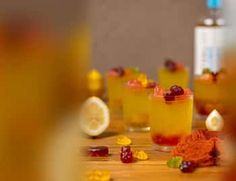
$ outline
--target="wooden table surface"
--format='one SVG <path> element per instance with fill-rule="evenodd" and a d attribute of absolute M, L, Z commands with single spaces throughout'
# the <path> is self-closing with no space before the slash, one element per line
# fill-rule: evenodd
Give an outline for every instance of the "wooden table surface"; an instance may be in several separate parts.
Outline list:
<path fill-rule="evenodd" d="M 160 152 L 153 149 L 151 140 L 149 132 L 143 133 L 129 133 L 125 132 L 121 133 L 121 130 L 119 126 L 113 126 L 106 132 L 103 135 L 96 139 L 86 138 L 84 143 L 88 146 L 108 146 L 111 155 L 106 159 L 102 159 L 90 158 L 84 157 L 85 162 L 88 170 L 108 170 L 111 172 L 112 180 L 115 181 L 150 181 L 154 180 L 159 181 L 183 181 L 187 180 L 214 181 L 219 180 L 225 168 L 220 166 L 214 167 L 198 168 L 194 173 L 188 174 L 183 174 L 177 169 L 167 168 L 166 161 L 171 157 L 170 153 Z M 116 142 L 117 136 L 121 134 L 126 135 L 132 139 L 132 143 L 131 148 L 134 150 L 143 150 L 148 153 L 149 159 L 145 161 L 138 161 L 134 163 L 129 164 L 125 164 L 120 161 L 120 157 L 119 155 L 121 146 L 117 145 Z"/>

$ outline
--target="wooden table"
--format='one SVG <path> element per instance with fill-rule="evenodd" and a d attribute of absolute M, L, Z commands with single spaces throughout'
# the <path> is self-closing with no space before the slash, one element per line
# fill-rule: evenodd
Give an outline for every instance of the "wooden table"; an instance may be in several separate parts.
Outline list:
<path fill-rule="evenodd" d="M 93 146 L 108 146 L 111 154 L 107 159 L 96 159 L 84 157 L 86 165 L 89 170 L 111 170 L 112 180 L 117 181 L 155 181 L 183 181 L 187 180 L 214 181 L 219 179 L 225 168 L 219 166 L 215 167 L 199 168 L 194 173 L 190 174 L 184 174 L 179 171 L 179 169 L 172 169 L 167 167 L 166 162 L 170 157 L 170 153 L 159 152 L 154 150 L 152 147 L 152 144 L 149 133 L 121 133 L 117 131 L 117 126 L 110 129 L 100 137 L 95 139 L 85 138 L 86 145 Z M 116 139 L 119 134 L 126 135 L 133 140 L 131 145 L 133 150 L 143 150 L 149 154 L 149 160 L 143 161 L 138 161 L 134 163 L 128 164 L 121 163 L 119 154 L 120 150 L 120 146 L 116 144 Z"/>

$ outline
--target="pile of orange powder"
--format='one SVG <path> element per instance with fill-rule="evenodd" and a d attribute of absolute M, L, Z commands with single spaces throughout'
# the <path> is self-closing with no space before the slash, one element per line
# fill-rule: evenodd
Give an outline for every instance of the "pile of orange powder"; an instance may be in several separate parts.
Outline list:
<path fill-rule="evenodd" d="M 176 147 L 172 152 L 173 157 L 174 156 L 179 156 L 183 157 L 183 159 L 187 161 L 191 161 L 195 163 L 200 167 L 217 165 L 219 164 L 221 160 L 221 156 L 223 152 L 222 145 L 223 141 L 219 136 L 219 132 L 211 132 L 207 130 L 201 129 L 195 131 L 190 135 L 183 137 Z"/>

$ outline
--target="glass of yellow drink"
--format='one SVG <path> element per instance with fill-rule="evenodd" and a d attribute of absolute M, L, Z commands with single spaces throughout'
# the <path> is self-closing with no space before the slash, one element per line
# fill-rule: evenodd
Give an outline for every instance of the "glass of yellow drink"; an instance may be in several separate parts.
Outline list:
<path fill-rule="evenodd" d="M 140 71 L 136 68 L 127 68 L 125 69 L 121 67 L 117 67 L 119 68 L 114 68 L 109 71 L 107 75 L 107 86 L 108 104 L 110 109 L 110 113 L 111 119 L 122 119 L 123 117 L 123 95 L 124 85 L 129 79 L 133 79 L 137 77 L 139 75 Z"/>
<path fill-rule="evenodd" d="M 150 94 L 153 93 L 153 90 L 156 85 L 157 84 L 153 81 L 148 80 L 143 82 L 139 80 L 131 80 L 129 81 L 128 81 L 124 89 L 124 119 L 126 127 L 128 131 L 148 131 L 150 130 L 149 117 L 149 105 L 150 103 L 148 99 Z"/>
<path fill-rule="evenodd" d="M 193 96 L 191 91 L 186 88 L 184 89 L 179 86 L 174 85 L 169 90 L 165 90 L 158 85 L 154 90 L 154 94 L 149 97 L 151 102 L 150 107 L 150 117 L 151 135 L 152 139 L 155 144 L 155 149 L 162 151 L 170 151 L 173 147 L 177 145 L 181 137 L 190 133 L 191 133 L 192 127 L 193 100 Z"/>
<path fill-rule="evenodd" d="M 162 66 L 158 71 L 158 76 L 159 84 L 166 89 L 173 85 L 178 85 L 182 87 L 187 88 L 189 83 L 189 72 L 188 68 L 181 64 L 173 61 L 174 60 L 166 60 L 163 68 Z"/>
<path fill-rule="evenodd" d="M 194 79 L 194 89 L 195 95 L 194 100 L 197 113 L 201 116 L 206 116 L 209 114 L 215 109 L 222 114 L 226 113 L 225 112 L 225 109 L 223 103 L 223 99 L 222 90 L 225 86 L 224 85 L 225 73 L 223 72 L 218 72 L 216 73 L 212 72 L 208 69 L 204 71 L 202 75 L 196 76 Z"/>

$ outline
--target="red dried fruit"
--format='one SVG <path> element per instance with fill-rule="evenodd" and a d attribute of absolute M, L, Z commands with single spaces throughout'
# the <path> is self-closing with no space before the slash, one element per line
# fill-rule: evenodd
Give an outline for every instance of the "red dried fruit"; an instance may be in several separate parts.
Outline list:
<path fill-rule="evenodd" d="M 188 161 L 183 161 L 180 166 L 180 170 L 184 173 L 192 173 L 196 168 L 196 164 L 194 162 Z"/>
<path fill-rule="evenodd" d="M 173 85 L 170 89 L 171 93 L 176 96 L 179 96 L 184 94 L 184 92 L 183 88 L 177 85 Z"/>
<path fill-rule="evenodd" d="M 147 84 L 146 88 L 155 88 L 156 87 L 156 83 L 153 81 L 149 81 Z"/>
<path fill-rule="evenodd" d="M 218 78 L 218 74 L 219 76 L 218 72 L 212 72 L 211 74 L 213 78 L 213 82 L 216 82 Z"/>
<path fill-rule="evenodd" d="M 88 150 L 88 155 L 94 157 L 105 157 L 109 155 L 109 151 L 108 147 L 104 146 L 97 146 L 93 147 L 89 147 Z"/>
<path fill-rule="evenodd" d="M 165 93 L 164 94 L 165 101 L 174 101 L 175 99 L 175 95 L 172 95 L 174 94 L 170 91 L 168 91 Z"/>
<path fill-rule="evenodd" d="M 174 61 L 170 59 L 166 59 L 165 63 L 164 64 L 167 69 L 172 72 L 176 71 L 177 69 L 177 65 Z"/>
<path fill-rule="evenodd" d="M 118 68 L 113 68 L 110 70 L 110 74 L 114 76 L 120 76 L 118 77 L 124 76 L 125 72 L 124 68 L 122 67 L 116 67 Z"/>

